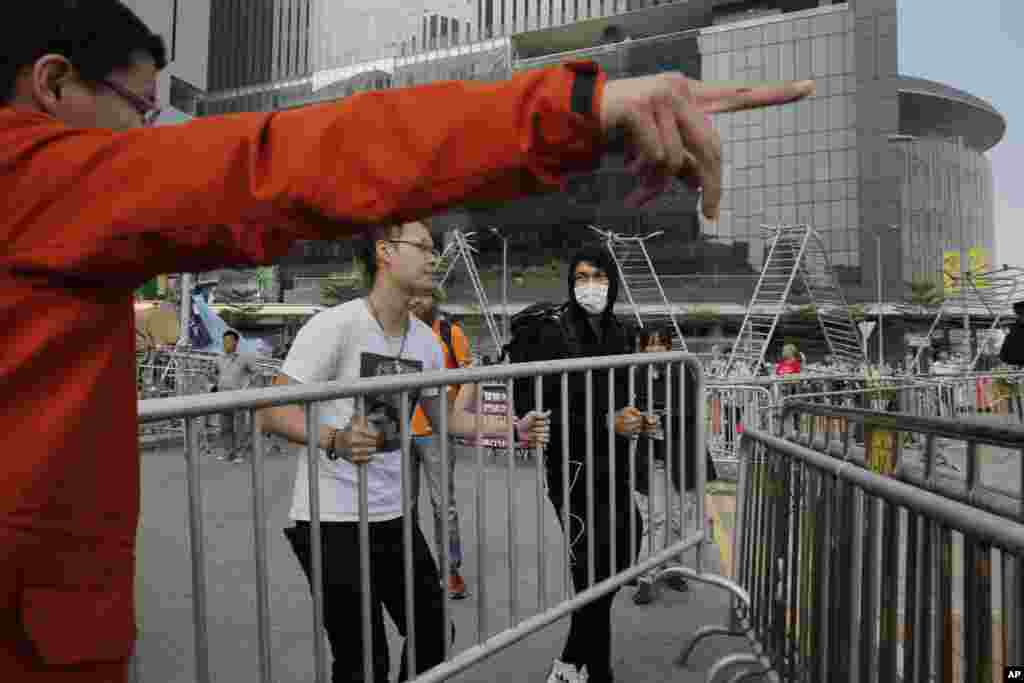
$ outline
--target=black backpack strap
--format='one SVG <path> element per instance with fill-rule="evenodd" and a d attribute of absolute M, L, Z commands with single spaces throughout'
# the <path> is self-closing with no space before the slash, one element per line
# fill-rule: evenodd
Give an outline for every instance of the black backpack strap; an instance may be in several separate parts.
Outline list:
<path fill-rule="evenodd" d="M 450 321 L 444 318 L 439 318 L 439 333 L 446 346 L 449 357 L 455 367 L 459 367 L 460 364 L 454 350 L 452 339 L 452 325 Z"/>
<path fill-rule="evenodd" d="M 563 304 L 556 309 L 557 320 L 563 334 L 564 339 L 572 357 L 578 357 L 581 350 L 581 345 L 576 327 L 572 322 L 571 318 L 568 312 L 569 302 Z"/>

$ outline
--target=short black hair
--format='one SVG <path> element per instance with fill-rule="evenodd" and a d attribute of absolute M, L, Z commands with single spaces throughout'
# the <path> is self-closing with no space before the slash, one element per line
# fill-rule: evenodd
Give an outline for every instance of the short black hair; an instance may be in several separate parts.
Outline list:
<path fill-rule="evenodd" d="M 4 46 L 5 55 L 0 64 L 0 104 L 7 104 L 14 98 L 17 75 L 46 54 L 62 54 L 73 64 L 84 82 L 94 84 L 109 76 L 114 69 L 134 67 L 136 52 L 148 53 L 159 70 L 167 66 L 166 48 L 163 39 L 151 31 L 134 12 L 119 0 L 33 0 L 27 3 L 19 3 L 16 14 L 11 16 L 0 31 L 0 41 Z"/>
<path fill-rule="evenodd" d="M 405 223 L 398 223 L 390 225 L 376 227 L 369 230 L 366 237 L 361 241 L 357 249 L 357 253 L 363 265 L 365 278 L 365 286 L 372 289 L 378 268 L 376 260 L 376 242 L 391 238 L 396 239 L 401 236 Z M 431 222 L 427 219 L 420 219 L 412 221 L 406 221 L 410 223 L 422 223 L 433 234 L 433 228 Z"/>
<path fill-rule="evenodd" d="M 357 251 L 364 270 L 366 288 L 372 288 L 378 268 L 376 260 L 376 243 L 381 240 L 395 237 L 401 229 L 401 225 L 389 225 L 374 228 L 368 231 L 364 239 L 360 241 Z"/>
<path fill-rule="evenodd" d="M 227 330 L 223 335 L 224 338 L 231 336 L 235 338 L 236 342 L 240 341 L 240 335 L 236 331 L 232 330 Z"/>

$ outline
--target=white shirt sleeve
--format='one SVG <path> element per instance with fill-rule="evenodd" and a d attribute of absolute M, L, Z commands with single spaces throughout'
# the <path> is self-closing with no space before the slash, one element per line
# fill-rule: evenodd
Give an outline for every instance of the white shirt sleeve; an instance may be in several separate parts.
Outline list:
<path fill-rule="evenodd" d="M 336 328 L 326 316 L 321 314 L 315 316 L 301 328 L 290 348 L 281 370 L 284 375 L 300 383 L 313 383 L 330 381 L 336 379 L 337 367 L 337 357 L 343 344 L 338 343 Z"/>
<path fill-rule="evenodd" d="M 446 368 L 445 358 L 445 354 L 441 343 L 434 334 L 432 330 L 424 324 L 420 323 L 428 336 L 430 340 L 425 342 L 427 346 L 428 352 L 424 365 L 424 371 L 431 371 L 440 370 Z M 429 387 L 423 389 L 420 394 L 421 406 L 424 401 L 437 398 L 440 394 L 440 387 Z M 424 411 L 429 414 L 427 407 L 424 407 Z M 428 339 L 425 335 L 424 339 Z"/>
<path fill-rule="evenodd" d="M 433 365 L 430 369 L 434 370 L 438 370 L 446 368 L 446 359 L 442 343 L 431 333 L 431 335 L 435 340 L 433 352 L 434 351 L 432 359 Z"/>

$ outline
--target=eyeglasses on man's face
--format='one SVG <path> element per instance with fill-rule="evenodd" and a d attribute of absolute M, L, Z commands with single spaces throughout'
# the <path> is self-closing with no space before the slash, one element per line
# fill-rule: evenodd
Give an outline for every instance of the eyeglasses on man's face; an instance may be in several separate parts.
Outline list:
<path fill-rule="evenodd" d="M 390 243 L 410 245 L 418 249 L 425 256 L 435 259 L 441 259 L 441 252 L 435 248 L 432 243 L 427 243 L 405 240 L 390 239 L 388 240 L 384 240 Z"/>
<path fill-rule="evenodd" d="M 119 96 L 131 105 L 141 117 L 144 126 L 152 126 L 156 121 L 161 113 L 162 109 L 150 100 L 111 80 L 107 79 L 103 79 L 98 82 Z"/>

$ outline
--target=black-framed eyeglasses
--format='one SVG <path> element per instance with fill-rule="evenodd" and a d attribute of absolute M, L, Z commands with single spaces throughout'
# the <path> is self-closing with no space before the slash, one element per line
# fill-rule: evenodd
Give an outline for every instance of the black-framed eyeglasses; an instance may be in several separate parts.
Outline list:
<path fill-rule="evenodd" d="M 440 259 L 442 255 L 441 252 L 432 246 L 423 243 L 405 240 L 389 239 L 384 241 L 391 243 L 404 244 L 416 247 L 418 249 L 424 254 L 432 258 Z"/>
<path fill-rule="evenodd" d="M 98 82 L 112 91 L 130 104 L 139 114 L 142 118 L 144 126 L 152 126 L 156 121 L 162 112 L 162 108 L 146 98 L 111 80 L 107 79 L 103 79 Z"/>

